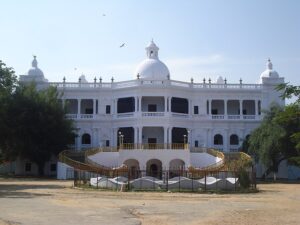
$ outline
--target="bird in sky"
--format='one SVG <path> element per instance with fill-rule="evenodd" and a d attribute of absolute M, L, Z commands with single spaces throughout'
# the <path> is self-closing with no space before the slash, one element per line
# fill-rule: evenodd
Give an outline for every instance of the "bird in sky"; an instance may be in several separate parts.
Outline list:
<path fill-rule="evenodd" d="M 119 46 L 121 48 L 125 46 L 125 43 L 124 43 Z"/>

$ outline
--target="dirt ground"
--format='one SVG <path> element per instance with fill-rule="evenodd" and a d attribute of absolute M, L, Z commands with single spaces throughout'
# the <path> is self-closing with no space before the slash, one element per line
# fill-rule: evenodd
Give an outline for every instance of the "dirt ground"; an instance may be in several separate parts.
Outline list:
<path fill-rule="evenodd" d="M 13 225 L 17 224 L 40 225 L 67 224 L 78 225 L 111 224 L 130 225 L 141 224 L 150 225 L 191 224 L 230 225 L 235 224 L 250 225 L 277 225 L 300 224 L 300 184 L 262 184 L 258 185 L 260 192 L 253 194 L 206 194 L 135 192 L 115 192 L 72 188 L 72 182 L 66 181 L 27 179 L 8 179 L 0 178 L 0 225 Z"/>

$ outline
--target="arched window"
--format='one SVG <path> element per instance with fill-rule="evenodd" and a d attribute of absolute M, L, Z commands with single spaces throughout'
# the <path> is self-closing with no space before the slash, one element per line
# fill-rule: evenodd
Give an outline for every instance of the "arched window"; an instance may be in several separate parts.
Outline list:
<path fill-rule="evenodd" d="M 236 134 L 232 134 L 230 137 L 230 145 L 238 145 L 239 143 L 238 136 Z"/>
<path fill-rule="evenodd" d="M 214 137 L 214 145 L 223 145 L 223 136 L 219 134 L 216 134 Z"/>
<path fill-rule="evenodd" d="M 88 134 L 86 133 L 82 135 L 82 144 L 91 144 L 91 136 Z"/>

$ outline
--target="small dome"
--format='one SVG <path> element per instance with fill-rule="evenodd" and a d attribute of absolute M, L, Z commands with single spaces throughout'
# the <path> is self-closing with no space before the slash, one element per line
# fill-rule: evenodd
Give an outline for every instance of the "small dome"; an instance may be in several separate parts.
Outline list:
<path fill-rule="evenodd" d="M 273 70 L 273 65 L 270 59 L 268 59 L 268 61 L 266 65 L 266 70 L 262 73 L 260 77 L 261 79 L 264 78 L 279 78 L 279 73 L 278 75 L 277 71 Z"/>
<path fill-rule="evenodd" d="M 84 74 L 82 74 L 79 78 L 79 79 L 81 82 L 82 83 L 88 83 L 88 82 Z"/>
<path fill-rule="evenodd" d="M 156 45 L 152 40 L 148 46 L 146 47 L 146 51 L 147 59 L 146 59 L 140 63 L 136 69 L 135 74 L 136 76 L 139 75 L 139 78 L 143 79 L 164 80 L 170 79 L 170 73 L 168 68 L 163 62 L 159 60 L 158 56 L 158 52 L 159 48 Z"/>
<path fill-rule="evenodd" d="M 44 75 L 41 69 L 38 68 L 38 63 L 36 59 L 36 56 L 34 56 L 34 58 L 32 62 L 32 67 L 30 70 L 29 68 L 28 75 L 33 76 L 39 76 L 44 77 Z"/>
<path fill-rule="evenodd" d="M 225 83 L 222 76 L 219 76 L 217 79 L 216 83 L 219 84 L 224 84 Z"/>

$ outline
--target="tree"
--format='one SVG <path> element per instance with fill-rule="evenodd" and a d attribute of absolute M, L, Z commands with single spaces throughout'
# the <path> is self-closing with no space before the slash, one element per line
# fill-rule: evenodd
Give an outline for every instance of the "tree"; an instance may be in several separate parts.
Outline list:
<path fill-rule="evenodd" d="M 284 83 L 277 86 L 277 90 L 283 91 L 282 98 L 286 99 L 295 98 L 295 102 L 292 103 L 286 107 L 284 112 L 278 117 L 278 122 L 284 125 L 289 125 L 290 130 L 289 137 L 291 140 L 291 142 L 295 144 L 294 148 L 297 150 L 295 155 L 294 153 L 289 159 L 289 162 L 295 165 L 300 167 L 300 86 L 289 85 L 288 83 Z"/>
<path fill-rule="evenodd" d="M 16 87 L 17 83 L 17 79 L 14 71 L 12 68 L 8 67 L 0 60 L 0 129 L 0 141 L 1 143 L 1 139 L 5 138 L 5 134 L 3 137 L 3 132 L 9 128 L 5 122 L 7 113 L 7 108 L 13 93 Z M 3 160 L 3 146 L 0 145 L 0 164 Z"/>
<path fill-rule="evenodd" d="M 62 107 L 57 90 L 53 87 L 39 91 L 38 92 L 34 84 L 27 86 L 18 86 L 12 96 L 10 103 L 7 108 L 6 119 L 6 127 L 10 127 L 0 134 L 5 138 L 1 138 L 0 145 L 3 150 L 4 159 L 14 160 L 18 157 L 22 159 L 28 159 L 36 163 L 39 169 L 39 174 L 43 175 L 44 164 L 53 156 L 57 156 L 59 152 L 66 148 L 68 144 L 73 143 L 75 136 L 74 130 L 72 125 L 72 121 L 65 118 L 65 111 Z"/>
<path fill-rule="evenodd" d="M 284 154 L 282 150 L 284 148 L 285 142 L 284 140 L 286 133 L 284 129 L 274 121 L 275 116 L 283 110 L 277 105 L 272 105 L 270 111 L 266 112 L 263 120 L 260 126 L 252 132 L 250 137 L 248 141 L 249 146 L 248 150 L 250 154 L 254 156 L 255 158 L 260 160 L 267 168 L 264 176 L 267 176 L 272 171 L 274 175 L 274 179 L 276 179 L 276 174 L 278 171 L 278 167 L 282 160 L 286 159 Z"/>

